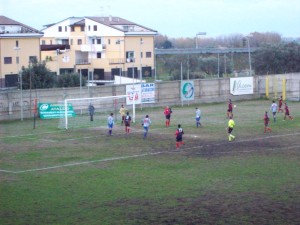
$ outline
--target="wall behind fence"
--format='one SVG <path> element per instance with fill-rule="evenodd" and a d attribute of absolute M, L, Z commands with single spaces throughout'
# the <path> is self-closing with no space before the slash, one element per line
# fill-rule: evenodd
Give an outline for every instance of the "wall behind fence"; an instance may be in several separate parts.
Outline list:
<path fill-rule="evenodd" d="M 276 98 L 282 94 L 282 79 L 286 78 L 286 93 L 287 99 L 295 100 L 299 101 L 300 97 L 300 73 L 295 73 L 291 74 L 262 76 L 254 76 L 254 95 L 246 95 L 234 96 L 230 94 L 230 78 L 216 79 L 212 79 L 208 80 L 204 79 L 200 79 L 194 80 L 194 85 L 195 91 L 194 100 L 181 102 L 180 91 L 180 81 L 156 82 L 156 102 L 149 104 L 143 104 L 143 107 L 164 106 L 168 105 L 172 106 L 216 102 L 222 102 L 226 101 L 230 98 L 234 100 L 244 100 L 265 97 L 266 91 L 266 77 L 269 77 L 269 86 L 268 86 L 270 98 Z M 55 103 L 62 101 L 66 98 L 77 98 L 100 97 L 126 94 L 126 84 L 122 85 L 116 85 L 89 87 L 75 88 L 44 89 L 26 90 L 22 90 L 23 108 L 23 118 L 29 118 L 33 117 L 33 111 L 35 98 L 38 102 Z M 19 119 L 21 116 L 21 90 L 0 90 L 0 120 L 6 120 Z"/>

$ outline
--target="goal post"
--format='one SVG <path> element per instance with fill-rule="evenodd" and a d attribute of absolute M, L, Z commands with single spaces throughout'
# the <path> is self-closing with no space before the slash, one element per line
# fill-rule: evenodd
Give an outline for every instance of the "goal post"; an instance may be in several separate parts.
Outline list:
<path fill-rule="evenodd" d="M 117 95 L 115 96 L 96 97 L 90 98 L 80 98 L 66 99 L 60 102 L 64 107 L 61 108 L 65 111 L 61 114 L 63 115 L 60 119 L 59 124 L 59 128 L 65 129 L 74 128 L 80 128 L 102 126 L 106 126 L 106 120 L 110 113 L 114 113 L 114 117 L 116 121 L 120 118 L 119 111 L 121 104 L 125 106 L 128 95 Z M 132 112 L 133 121 L 135 121 L 135 104 L 132 104 L 132 110 L 130 106 L 127 109 Z M 94 107 L 93 117 L 90 116 L 89 109 L 90 104 Z M 70 113 L 71 110 L 74 113 Z"/>

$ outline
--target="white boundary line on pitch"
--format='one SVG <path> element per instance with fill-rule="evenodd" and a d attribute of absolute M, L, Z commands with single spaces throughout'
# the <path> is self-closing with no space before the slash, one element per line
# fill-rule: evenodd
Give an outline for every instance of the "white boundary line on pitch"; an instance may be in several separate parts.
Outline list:
<path fill-rule="evenodd" d="M 125 159 L 141 157 L 146 156 L 155 155 L 164 153 L 166 152 L 157 152 L 153 153 L 148 153 L 136 155 L 126 156 L 109 158 L 97 160 L 87 161 L 75 163 L 73 163 L 62 165 L 47 167 L 42 168 L 32 169 L 17 171 L 4 170 L 0 170 L 0 172 L 12 173 L 16 174 L 28 172 L 32 172 L 46 170 L 61 168 L 65 167 L 81 165 L 94 163 L 101 162 L 105 162 L 117 160 L 121 160 Z"/>
<path fill-rule="evenodd" d="M 127 159 L 131 158 L 135 158 L 154 155 L 170 153 L 177 153 L 185 150 L 197 148 L 202 148 L 206 146 L 218 146 L 223 144 L 225 143 L 217 143 L 215 144 L 211 143 L 213 144 L 202 145 L 186 148 L 182 148 L 181 150 L 173 151 L 158 152 L 150 153 L 138 154 L 129 156 L 125 156 L 109 158 L 96 160 L 73 163 L 48 167 L 32 169 L 18 171 L 2 170 L 0 168 L 0 172 L 10 173 L 17 174 L 21 173 L 30 172 L 40 171 L 54 169 L 73 166 L 88 164 L 100 162 L 106 162 L 110 161 Z M 269 136 L 257 138 L 243 140 L 230 142 L 230 144 L 260 140 L 279 137 L 291 136 L 295 135 L 299 135 L 300 133 L 292 133 L 290 134 L 286 134 Z M 300 147 L 298 144 L 297 146 L 284 147 L 286 148 L 284 149 L 291 149 Z M 246 150 L 244 151 L 237 151 L 240 152 L 253 152 L 258 150 Z M 229 153 L 231 152 L 218 152 L 218 153 L 222 154 Z"/>

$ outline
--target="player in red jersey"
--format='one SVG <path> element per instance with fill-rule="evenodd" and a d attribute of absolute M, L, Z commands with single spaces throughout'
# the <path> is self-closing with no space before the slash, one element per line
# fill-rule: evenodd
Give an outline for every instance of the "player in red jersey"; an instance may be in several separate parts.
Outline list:
<path fill-rule="evenodd" d="M 293 118 L 290 114 L 289 109 L 287 103 L 285 103 L 285 111 L 284 122 L 286 119 L 287 116 L 290 120 L 293 120 Z"/>
<path fill-rule="evenodd" d="M 131 117 L 129 114 L 129 112 L 127 112 L 124 120 L 125 124 L 125 130 L 126 134 L 129 134 L 130 131 Z"/>
<path fill-rule="evenodd" d="M 278 100 L 278 113 L 281 112 L 283 112 L 282 106 L 283 102 L 282 96 L 280 96 L 280 98 Z"/>
<path fill-rule="evenodd" d="M 170 107 L 168 106 L 167 106 L 164 111 L 164 116 L 165 114 L 166 122 L 165 120 L 166 127 L 169 127 L 170 125 L 170 120 L 172 111 Z"/>
<path fill-rule="evenodd" d="M 227 118 L 228 120 L 231 116 L 233 119 L 233 107 L 231 99 L 229 99 L 228 107 L 227 114 Z"/>
<path fill-rule="evenodd" d="M 178 149 L 181 145 L 185 144 L 183 141 L 183 136 L 184 132 L 183 129 L 182 129 L 180 124 L 178 124 L 178 127 L 175 134 L 176 138 L 176 148 Z"/>
<path fill-rule="evenodd" d="M 268 131 L 272 132 L 270 131 L 272 131 L 271 128 L 270 129 L 268 125 L 270 120 L 268 114 L 268 113 L 266 110 L 264 117 L 264 133 L 266 133 Z"/>

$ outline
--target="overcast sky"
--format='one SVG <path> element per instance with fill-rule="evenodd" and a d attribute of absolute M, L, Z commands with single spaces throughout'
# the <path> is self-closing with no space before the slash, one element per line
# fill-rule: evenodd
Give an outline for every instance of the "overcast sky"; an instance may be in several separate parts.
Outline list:
<path fill-rule="evenodd" d="M 162 34 L 172 38 L 183 37 L 195 37 L 196 33 L 201 32 L 206 32 L 208 37 L 213 37 L 226 36 L 234 34 L 241 34 L 246 35 L 252 32 L 275 32 L 280 34 L 284 37 L 300 37 L 300 0 L 0 0 L 0 14 L 39 30 L 43 28 L 44 25 L 58 22 L 73 16 L 77 17 L 86 16 L 105 16 L 110 15 L 120 17 L 155 30 Z"/>

